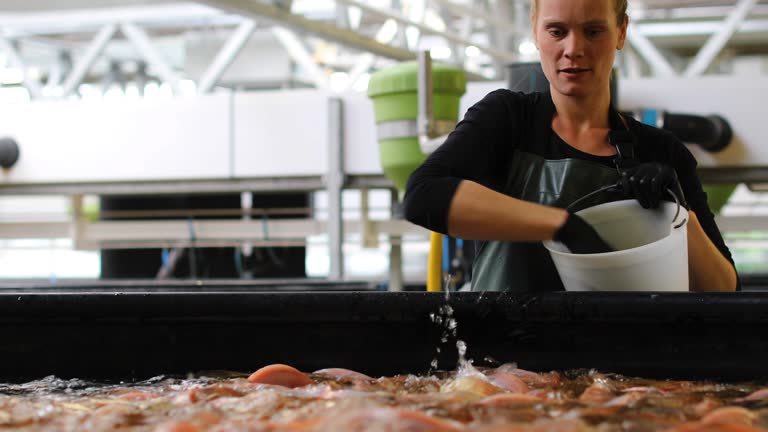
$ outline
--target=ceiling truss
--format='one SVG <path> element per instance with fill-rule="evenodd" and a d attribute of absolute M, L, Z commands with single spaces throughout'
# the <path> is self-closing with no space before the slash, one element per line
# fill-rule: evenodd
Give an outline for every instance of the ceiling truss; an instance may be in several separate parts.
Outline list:
<path fill-rule="evenodd" d="M 77 96 L 81 85 L 99 75 L 96 64 L 107 62 L 112 71 L 126 61 L 135 61 L 137 70 L 147 70 L 154 79 L 169 85 L 173 93 L 180 93 L 180 81 L 190 79 L 182 65 L 173 61 L 160 40 L 190 32 L 228 32 L 228 37 L 195 83 L 196 92 L 207 93 L 222 85 L 222 78 L 257 30 L 269 30 L 296 66 L 297 79 L 312 87 L 329 88 L 338 83 L 330 79 L 333 73 L 343 73 L 347 82 L 333 89 L 349 89 L 365 75 L 392 62 L 415 59 L 419 50 L 429 49 L 436 59 L 465 68 L 473 79 L 503 79 L 505 64 L 532 59 L 517 49 L 531 34 L 528 16 L 529 0 L 202 0 L 195 2 L 155 2 L 151 5 L 139 0 L 81 0 L 82 7 L 56 11 L 56 2 L 43 0 L 0 5 L 0 67 L 22 71 L 21 83 L 33 99 Z M 621 56 L 636 56 L 636 60 L 622 62 L 640 69 L 634 75 L 679 76 L 694 77 L 708 72 L 724 51 L 737 52 L 742 44 L 750 46 L 753 53 L 768 54 L 768 4 L 763 0 L 705 0 L 691 1 L 637 0 L 633 5 L 629 42 L 632 49 Z M 130 55 L 110 49 L 118 41 L 131 47 Z M 49 56 L 27 54 L 49 50 Z M 29 3 L 38 3 L 37 11 Z"/>

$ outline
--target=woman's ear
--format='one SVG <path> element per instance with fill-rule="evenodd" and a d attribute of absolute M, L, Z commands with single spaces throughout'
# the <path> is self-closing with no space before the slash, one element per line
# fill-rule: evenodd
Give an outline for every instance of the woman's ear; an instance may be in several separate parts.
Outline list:
<path fill-rule="evenodd" d="M 619 34 L 616 47 L 617 50 L 621 50 L 625 45 L 627 32 L 629 21 L 629 17 L 625 13 L 623 22 L 619 28 Z"/>
<path fill-rule="evenodd" d="M 531 28 L 531 38 L 537 50 L 539 49 L 539 45 L 537 37 L 536 28 L 536 17 L 533 15 L 530 16 Z"/>

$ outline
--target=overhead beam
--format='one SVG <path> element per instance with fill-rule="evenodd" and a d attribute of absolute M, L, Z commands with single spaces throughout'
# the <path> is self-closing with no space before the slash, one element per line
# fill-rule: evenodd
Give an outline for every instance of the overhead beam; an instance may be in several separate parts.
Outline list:
<path fill-rule="evenodd" d="M 216 56 L 212 63 L 204 73 L 199 82 L 198 88 L 198 92 L 202 94 L 209 93 L 218 82 L 225 71 L 232 64 L 247 42 L 253 33 L 256 27 L 256 23 L 252 20 L 246 20 L 241 23 Z"/>
<path fill-rule="evenodd" d="M 349 76 L 345 90 L 348 90 L 352 88 L 358 79 L 372 67 L 376 60 L 376 56 L 369 53 L 364 53 L 359 58 L 351 69 L 350 68 Z M 385 43 L 391 43 L 399 33 L 399 25 L 395 24 L 398 28 L 392 31 L 385 22 L 379 29 L 376 34 L 375 38 L 378 42 Z"/>
<path fill-rule="evenodd" d="M 0 36 L 0 50 L 4 51 L 10 63 L 15 67 L 22 71 L 23 75 L 24 85 L 29 92 L 32 99 L 37 99 L 42 97 L 42 86 L 38 81 L 30 77 L 27 71 L 26 65 L 24 61 L 21 57 L 18 51 L 11 41 Z"/>
<path fill-rule="evenodd" d="M 325 74 L 314 60 L 312 56 L 304 46 L 301 41 L 294 32 L 285 28 L 278 26 L 272 27 L 272 32 L 281 44 L 286 50 L 291 58 L 305 70 L 318 89 L 328 89 L 328 80 Z"/>
<path fill-rule="evenodd" d="M 38 35 L 94 33 L 105 26 L 119 21 L 132 23 L 142 28 L 197 27 L 211 27 L 234 26 L 242 22 L 242 17 L 224 12 L 209 6 L 185 3 L 176 5 L 158 5 L 154 4 L 137 7 L 121 7 L 106 9 L 91 9 L 95 6 L 80 10 L 61 10 L 64 6 L 37 10 L 33 13 L 5 13 L 0 6 L 0 26 L 7 37 L 18 37 Z M 58 4 L 65 3 L 58 0 Z"/>
<path fill-rule="evenodd" d="M 508 61 L 514 61 L 515 59 L 512 53 L 472 42 L 452 33 L 438 30 L 419 22 L 414 21 L 393 11 L 381 9 L 364 4 L 356 0 L 335 0 L 351 6 L 355 6 L 367 13 L 373 14 L 383 18 L 392 19 L 403 25 L 409 26 L 417 29 L 424 34 L 429 34 L 441 37 L 450 42 L 454 42 L 464 46 L 471 45 L 475 46 L 480 50 L 497 60 Z"/>
<path fill-rule="evenodd" d="M 143 6 L 149 3 L 156 4 L 178 4 L 184 2 L 177 0 L 138 0 L 69 0 L 65 1 L 57 0 L 2 0 L 0 7 L 0 11 L 5 12 L 34 12 L 44 10 L 52 10 L 98 8 L 112 8 L 130 5 Z"/>
<path fill-rule="evenodd" d="M 654 74 L 660 77 L 674 77 L 676 73 L 664 56 L 658 50 L 654 44 L 644 35 L 640 29 L 633 25 L 627 32 L 627 37 L 638 54 L 643 57 L 650 66 Z"/>
<path fill-rule="evenodd" d="M 635 23 L 635 27 L 640 29 L 646 37 L 661 38 L 684 36 L 702 36 L 711 35 L 719 31 L 723 25 L 723 21 L 699 21 L 695 22 L 655 22 Z M 768 19 L 750 19 L 744 21 L 739 24 L 736 30 L 736 34 L 755 34 L 768 33 Z"/>
<path fill-rule="evenodd" d="M 98 32 L 89 45 L 83 57 L 78 60 L 72 70 L 66 78 L 62 87 L 62 97 L 66 97 L 76 90 L 82 82 L 88 71 L 103 52 L 106 46 L 116 33 L 117 29 L 116 25 L 112 24 L 104 27 Z"/>
<path fill-rule="evenodd" d="M 470 7 L 456 3 L 450 0 L 430 0 L 440 5 L 447 10 L 463 17 L 470 17 L 481 20 L 485 23 L 513 30 L 517 29 L 512 21 L 503 18 L 504 14 L 498 14 L 500 15 L 486 13 L 481 9 Z"/>
<path fill-rule="evenodd" d="M 736 6 L 726 19 L 719 31 L 711 36 L 703 47 L 699 51 L 684 73 L 684 77 L 694 77 L 700 75 L 706 70 L 734 33 L 738 27 L 744 20 L 752 7 L 756 4 L 757 0 L 739 0 Z"/>
<path fill-rule="evenodd" d="M 148 64 L 155 71 L 162 81 L 169 84 L 175 94 L 180 94 L 179 82 L 179 78 L 162 55 L 152 43 L 149 37 L 144 30 L 131 23 L 123 23 L 120 27 L 123 33 L 133 44 Z"/>
<path fill-rule="evenodd" d="M 339 43 L 343 45 L 356 48 L 383 57 L 401 61 L 416 60 L 416 53 L 406 50 L 389 46 L 378 42 L 370 38 L 349 30 L 341 29 L 333 25 L 311 20 L 276 7 L 253 0 L 201 0 L 202 2 L 247 16 L 259 18 L 263 17 L 280 23 L 293 29 L 314 34 L 321 38 Z"/>

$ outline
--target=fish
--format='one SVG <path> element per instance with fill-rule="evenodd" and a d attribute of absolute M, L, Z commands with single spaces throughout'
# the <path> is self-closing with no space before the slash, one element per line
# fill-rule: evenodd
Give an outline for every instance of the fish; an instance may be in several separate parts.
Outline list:
<path fill-rule="evenodd" d="M 301 387 L 311 385 L 316 383 L 308 375 L 290 366 L 283 364 L 272 364 L 261 368 L 251 374 L 247 379 L 250 382 L 256 384 L 265 384 L 274 385 L 291 388 Z"/>

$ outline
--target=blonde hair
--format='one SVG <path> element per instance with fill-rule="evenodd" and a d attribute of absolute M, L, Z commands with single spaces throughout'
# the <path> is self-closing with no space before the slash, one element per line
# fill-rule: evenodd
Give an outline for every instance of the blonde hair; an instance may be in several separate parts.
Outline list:
<path fill-rule="evenodd" d="M 625 20 L 628 0 L 614 0 L 614 4 L 615 8 L 617 25 L 622 25 Z M 537 17 L 538 0 L 532 0 L 531 7 L 531 17 Z"/>

